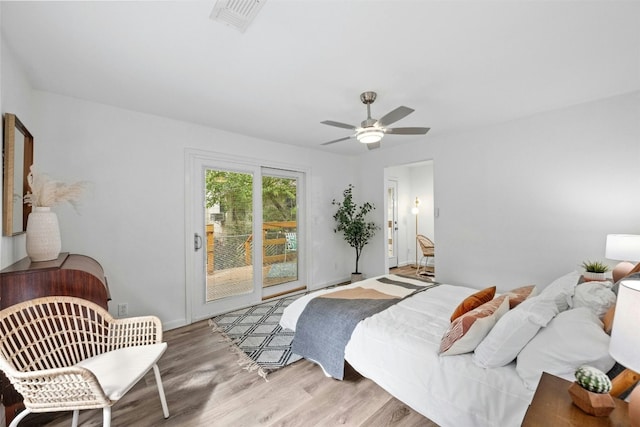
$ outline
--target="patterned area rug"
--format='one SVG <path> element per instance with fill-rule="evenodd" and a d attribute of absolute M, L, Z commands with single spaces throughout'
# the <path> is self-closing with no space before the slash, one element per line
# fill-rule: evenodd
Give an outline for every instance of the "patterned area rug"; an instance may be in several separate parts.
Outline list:
<path fill-rule="evenodd" d="M 269 373 L 301 359 L 302 357 L 291 352 L 291 343 L 295 332 L 288 330 L 283 330 L 279 323 L 283 311 L 290 303 L 304 294 L 299 294 L 282 298 L 217 316 L 209 321 L 214 331 L 221 332 L 225 340 L 232 344 L 230 349 L 240 356 L 238 363 L 245 369 L 251 371 L 257 370 L 258 374 L 266 380 Z"/>

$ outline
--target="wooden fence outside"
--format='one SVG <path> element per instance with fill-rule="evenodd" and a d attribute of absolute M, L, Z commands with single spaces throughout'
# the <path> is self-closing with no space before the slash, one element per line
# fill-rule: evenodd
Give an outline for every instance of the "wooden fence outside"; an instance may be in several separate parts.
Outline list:
<path fill-rule="evenodd" d="M 262 246 L 263 264 L 264 266 L 296 259 L 297 257 L 297 221 L 276 221 L 274 222 L 264 222 L 262 229 Z M 213 274 L 215 263 L 215 236 L 213 224 L 206 224 L 207 274 Z M 248 237 L 244 243 L 244 249 L 245 265 L 252 265 L 252 253 L 251 248 L 253 240 L 253 234 Z M 276 230 L 293 230 L 291 238 L 284 237 L 272 238 L 267 238 L 268 232 Z M 281 246 L 284 248 L 281 254 L 271 255 L 267 255 L 267 248 Z M 293 245 L 291 240 L 293 238 Z"/>

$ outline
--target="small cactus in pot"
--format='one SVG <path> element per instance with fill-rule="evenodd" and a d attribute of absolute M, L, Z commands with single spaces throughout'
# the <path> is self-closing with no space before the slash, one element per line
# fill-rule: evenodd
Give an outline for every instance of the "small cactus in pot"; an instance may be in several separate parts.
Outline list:
<path fill-rule="evenodd" d="M 582 387 L 590 392 L 599 393 L 607 393 L 611 390 L 612 384 L 607 375 L 598 369 L 587 365 L 582 365 L 575 372 L 576 382 Z"/>
<path fill-rule="evenodd" d="M 587 413 L 596 416 L 607 416 L 615 407 L 615 403 L 609 393 L 611 389 L 612 385 L 610 380 L 604 372 L 592 366 L 584 365 L 578 368 L 575 372 L 576 381 L 570 386 L 568 390 L 574 404 Z"/>

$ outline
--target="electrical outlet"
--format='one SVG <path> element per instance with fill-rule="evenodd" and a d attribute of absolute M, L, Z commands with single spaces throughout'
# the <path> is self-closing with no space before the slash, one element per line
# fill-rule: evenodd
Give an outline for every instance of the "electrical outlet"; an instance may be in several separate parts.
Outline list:
<path fill-rule="evenodd" d="M 128 304 L 126 303 L 122 303 L 117 305 L 117 311 L 118 317 L 123 317 L 128 315 Z"/>

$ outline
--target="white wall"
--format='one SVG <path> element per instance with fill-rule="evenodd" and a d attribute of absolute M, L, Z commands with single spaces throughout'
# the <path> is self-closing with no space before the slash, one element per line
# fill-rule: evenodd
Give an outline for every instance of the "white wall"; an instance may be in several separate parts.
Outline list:
<path fill-rule="evenodd" d="M 366 196 L 378 204 L 383 196 L 376 187 L 383 179 L 382 168 L 394 164 L 404 164 L 418 159 L 434 158 L 435 198 L 440 215 L 435 221 L 435 234 L 438 251 L 436 260 L 437 280 L 455 284 L 465 284 L 479 288 L 493 283 L 503 290 L 527 283 L 545 286 L 555 277 L 575 269 L 586 259 L 604 259 L 604 242 L 607 233 L 640 234 L 640 198 L 636 196 L 640 183 L 640 93 L 634 93 L 555 111 L 546 112 L 528 118 L 448 136 L 428 137 L 423 141 L 369 153 L 360 160 L 368 166 L 362 169 L 361 181 L 373 183 Z M 379 275 L 383 270 L 374 258 L 365 260 L 364 270 Z M 384 252 L 384 242 L 377 242 L 371 250 L 381 260 Z"/>
<path fill-rule="evenodd" d="M 31 87 L 22 70 L 16 62 L 12 51 L 8 48 L 4 42 L 0 42 L 0 46 L 1 66 L 0 65 L 1 72 L 0 87 L 1 93 L 2 117 L 6 113 L 14 113 L 33 135 L 37 135 L 38 131 L 34 116 L 32 109 L 32 92 Z M 0 266 L 5 267 L 26 256 L 25 247 L 25 236 L 23 234 L 13 237 L 8 237 L 2 236 L 0 243 Z M 0 207 L 2 204 L 2 200 L 0 200 Z"/>
<path fill-rule="evenodd" d="M 354 182 L 356 175 L 352 158 L 260 140 L 196 125 L 111 107 L 62 96 L 32 90 L 10 51 L 3 44 L 2 57 L 2 111 L 16 113 L 34 135 L 35 164 L 40 171 L 62 181 L 89 181 L 90 189 L 83 199 L 78 213 L 69 204 L 55 207 L 60 223 L 63 251 L 86 254 L 97 259 L 105 269 L 112 297 L 109 305 L 112 312 L 119 302 L 128 302 L 130 315 L 155 313 L 163 320 L 165 327 L 172 328 L 186 323 L 185 277 L 187 268 L 185 260 L 185 178 L 184 161 L 186 148 L 263 160 L 265 164 L 292 164 L 309 170 L 308 223 L 310 248 L 307 283 L 311 289 L 346 280 L 352 268 L 351 250 L 333 230 L 333 198 L 338 197 L 349 182 Z M 23 236 L 2 238 L 1 260 L 3 268 L 26 256 Z"/>
<path fill-rule="evenodd" d="M 91 182 L 92 193 L 84 200 L 80 216 L 69 205 L 57 208 L 63 241 L 63 250 L 91 255 L 104 265 L 112 295 L 111 310 L 120 302 L 128 302 L 130 314 L 157 313 L 168 327 L 185 323 L 185 258 L 184 217 L 184 148 L 197 149 L 263 160 L 267 165 L 271 162 L 299 165 L 310 170 L 309 224 L 311 248 L 309 285 L 313 288 L 337 282 L 346 278 L 350 269 L 348 246 L 332 231 L 333 225 L 331 200 L 340 194 L 345 185 L 352 180 L 352 159 L 339 156 L 250 138 L 204 127 L 124 110 L 42 92 L 35 92 L 39 126 L 42 137 L 35 136 L 39 169 L 65 181 L 86 180 Z"/>

